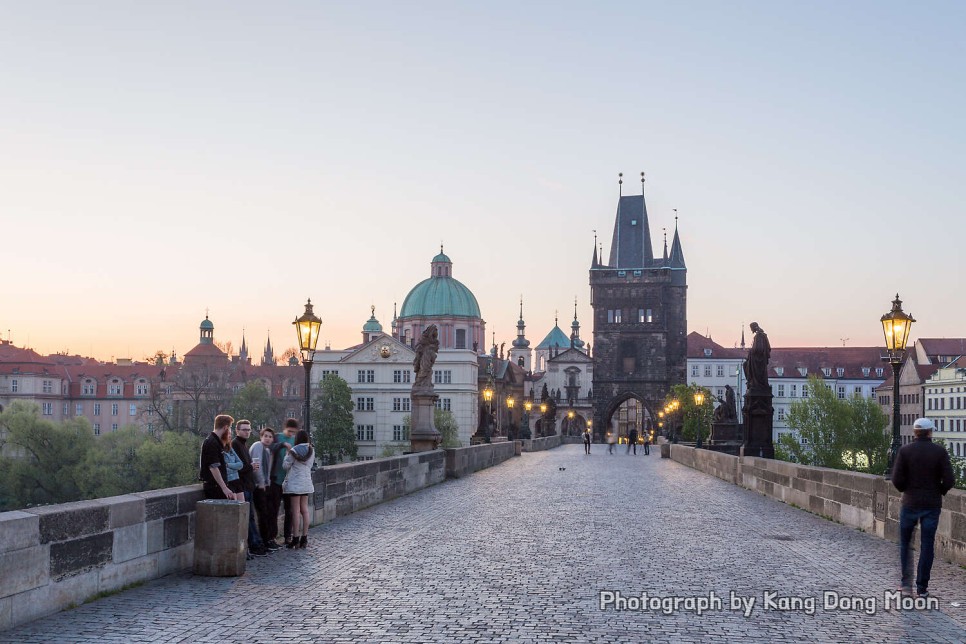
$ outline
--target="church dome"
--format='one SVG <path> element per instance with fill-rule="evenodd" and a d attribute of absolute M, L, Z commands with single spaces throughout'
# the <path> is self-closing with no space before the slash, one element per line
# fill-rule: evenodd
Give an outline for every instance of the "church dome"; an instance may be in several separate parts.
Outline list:
<path fill-rule="evenodd" d="M 441 249 L 440 253 L 432 259 L 432 276 L 420 282 L 406 296 L 399 314 L 400 319 L 412 317 L 455 317 L 482 318 L 477 300 L 473 294 L 464 284 L 452 277 L 452 263 L 449 257 L 444 254 Z"/>
<path fill-rule="evenodd" d="M 372 308 L 372 313 L 371 317 L 367 320 L 363 328 L 363 333 L 380 333 L 384 330 L 381 324 L 374 316 L 374 305 Z"/>
<path fill-rule="evenodd" d="M 212 322 L 209 320 L 207 316 L 206 316 L 205 320 L 203 320 L 200 324 L 200 329 L 207 330 L 213 330 L 214 327 Z"/>
<path fill-rule="evenodd" d="M 399 317 L 403 318 L 420 316 L 424 317 L 447 316 L 481 318 L 479 305 L 473 293 L 462 283 L 451 277 L 431 277 L 417 284 L 410 292 L 404 300 Z"/>

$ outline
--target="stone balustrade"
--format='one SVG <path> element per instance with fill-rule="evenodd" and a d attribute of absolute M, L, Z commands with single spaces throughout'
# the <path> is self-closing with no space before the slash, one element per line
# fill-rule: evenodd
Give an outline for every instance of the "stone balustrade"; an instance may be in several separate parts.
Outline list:
<path fill-rule="evenodd" d="M 107 498 L 0 513 L 0 631 L 141 582 L 192 569 L 193 563 L 196 503 L 204 498 L 200 484 Z M 516 445 L 513 441 L 463 448 L 440 450 L 321 468 L 312 473 L 315 490 L 311 501 L 313 526 L 441 482 L 448 476 L 464 476 L 484 468 L 494 466 L 515 455 Z"/>
<path fill-rule="evenodd" d="M 562 446 L 564 437 L 558 434 L 539 438 L 521 440 L 523 452 L 533 452 L 551 449 Z"/>
<path fill-rule="evenodd" d="M 898 525 L 901 495 L 884 477 L 862 473 L 801 465 L 778 460 L 736 456 L 680 445 L 671 445 L 671 458 L 679 463 L 830 519 L 898 543 Z M 966 491 L 954 489 L 945 495 L 936 541 L 936 555 L 959 565 L 966 565 Z"/>

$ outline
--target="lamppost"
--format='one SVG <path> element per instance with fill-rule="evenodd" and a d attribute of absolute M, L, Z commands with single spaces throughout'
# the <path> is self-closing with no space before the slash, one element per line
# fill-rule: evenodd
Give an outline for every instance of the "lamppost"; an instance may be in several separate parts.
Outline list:
<path fill-rule="evenodd" d="M 699 389 L 694 392 L 694 400 L 698 414 L 696 445 L 697 450 L 702 448 L 702 440 L 701 425 L 703 421 L 702 416 L 702 408 L 704 401 L 704 394 L 702 390 Z"/>
<path fill-rule="evenodd" d="M 511 396 L 507 396 L 506 401 L 506 405 L 508 412 L 508 426 L 507 437 L 509 440 L 510 428 L 512 425 L 512 414 L 515 403 L 515 399 Z"/>
<path fill-rule="evenodd" d="M 879 318 L 882 324 L 889 361 L 892 367 L 893 375 L 893 413 L 892 442 L 889 457 L 886 478 L 891 478 L 892 469 L 900 446 L 900 402 L 899 373 L 911 327 L 916 320 L 902 311 L 902 303 L 897 294 L 892 304 L 892 310 Z"/>
<path fill-rule="evenodd" d="M 303 315 L 295 319 L 293 323 L 296 327 L 303 364 L 305 368 L 304 428 L 311 437 L 310 420 L 311 370 L 320 330 L 322 320 L 313 313 L 313 305 L 308 298 Z"/>
<path fill-rule="evenodd" d="M 529 425 L 530 419 L 530 413 L 532 409 L 533 405 L 532 396 L 532 390 L 531 393 L 531 398 L 525 400 L 524 405 L 525 414 L 524 415 L 524 425 L 526 429 L 525 436 L 532 436 Z"/>
<path fill-rule="evenodd" d="M 541 433 L 543 436 L 547 436 L 546 425 L 546 414 L 548 407 L 545 402 L 541 402 L 540 406 L 541 416 Z"/>
<path fill-rule="evenodd" d="M 488 384 L 484 389 L 482 393 L 484 399 L 488 404 L 488 416 L 485 425 L 485 437 L 487 442 L 490 442 L 492 415 L 492 402 L 494 391 L 492 385 Z"/>
<path fill-rule="evenodd" d="M 575 416 L 575 413 L 573 409 L 569 409 L 567 413 L 567 417 L 568 421 L 567 426 L 567 436 L 571 430 L 571 425 L 573 420 Z"/>

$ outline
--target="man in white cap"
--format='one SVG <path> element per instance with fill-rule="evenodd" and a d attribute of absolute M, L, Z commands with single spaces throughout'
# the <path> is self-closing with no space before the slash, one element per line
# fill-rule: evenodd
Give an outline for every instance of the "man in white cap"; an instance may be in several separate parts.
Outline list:
<path fill-rule="evenodd" d="M 915 440 L 900 449 L 893 467 L 891 480 L 896 489 L 902 493 L 899 527 L 901 578 L 901 592 L 911 595 L 911 576 L 910 543 L 916 524 L 920 525 L 921 543 L 916 579 L 916 588 L 919 597 L 929 597 L 928 586 L 934 555 L 934 542 L 942 506 L 942 497 L 954 486 L 955 478 L 947 451 L 932 441 L 933 422 L 927 418 L 918 418 L 914 424 Z"/>

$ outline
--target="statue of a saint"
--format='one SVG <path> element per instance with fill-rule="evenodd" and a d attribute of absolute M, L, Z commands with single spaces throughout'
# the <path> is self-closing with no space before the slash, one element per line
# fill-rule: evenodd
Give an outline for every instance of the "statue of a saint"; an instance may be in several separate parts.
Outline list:
<path fill-rule="evenodd" d="M 768 364 L 770 357 L 770 345 L 767 335 L 756 322 L 751 322 L 750 327 L 754 335 L 753 342 L 748 354 L 744 367 L 748 390 L 768 389 Z"/>
<path fill-rule="evenodd" d="M 413 388 L 432 388 L 432 380 L 433 366 L 436 360 L 439 349 L 438 329 L 434 323 L 423 331 L 419 341 L 416 346 L 413 366 L 415 373 Z"/>
<path fill-rule="evenodd" d="M 737 414 L 736 401 L 734 391 L 729 384 L 725 386 L 725 399 L 718 398 L 720 405 L 714 410 L 714 422 L 732 423 L 737 422 Z"/>

